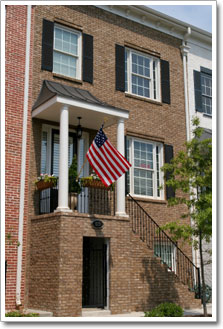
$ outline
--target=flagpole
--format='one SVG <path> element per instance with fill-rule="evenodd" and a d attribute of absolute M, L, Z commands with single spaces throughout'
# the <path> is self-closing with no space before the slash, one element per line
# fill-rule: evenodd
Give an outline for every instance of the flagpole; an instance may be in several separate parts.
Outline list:
<path fill-rule="evenodd" d="M 85 165 L 87 161 L 87 157 L 86 156 L 84 163 L 83 163 L 79 173 L 76 179 L 77 182 L 79 178 L 84 166 L 85 166 Z"/>

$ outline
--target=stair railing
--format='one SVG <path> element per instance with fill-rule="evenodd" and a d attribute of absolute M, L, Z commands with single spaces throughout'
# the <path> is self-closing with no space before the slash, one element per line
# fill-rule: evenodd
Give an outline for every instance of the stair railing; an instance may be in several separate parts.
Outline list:
<path fill-rule="evenodd" d="M 132 230 L 141 240 L 147 244 L 148 248 L 154 251 L 154 256 L 159 257 L 164 264 L 168 267 L 168 271 L 173 271 L 179 280 L 179 281 L 188 286 L 189 290 L 196 292 L 196 297 L 200 299 L 200 275 L 199 268 L 195 266 L 189 258 L 165 232 L 132 196 L 129 193 L 126 205 L 126 210 L 130 217 L 132 222 Z"/>

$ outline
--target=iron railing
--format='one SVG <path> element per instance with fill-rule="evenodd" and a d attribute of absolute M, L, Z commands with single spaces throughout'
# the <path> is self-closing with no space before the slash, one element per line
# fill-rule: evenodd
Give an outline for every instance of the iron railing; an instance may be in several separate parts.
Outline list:
<path fill-rule="evenodd" d="M 115 216 L 115 207 L 116 199 L 115 186 L 111 186 L 110 188 L 106 189 L 99 188 L 93 187 L 82 187 L 82 191 L 78 196 L 77 208 L 75 209 L 80 213 L 108 215 Z M 39 192 L 39 214 L 44 214 L 53 212 L 57 208 L 58 204 L 58 187 L 47 189 Z"/>
<path fill-rule="evenodd" d="M 177 277 L 179 281 L 188 286 L 189 290 L 196 291 L 196 297 L 200 299 L 200 275 L 199 268 L 194 265 L 193 263 L 177 245 L 161 228 L 133 197 L 129 194 L 127 200 L 126 206 L 126 210 L 129 215 L 131 219 L 132 225 L 132 230 L 142 241 L 146 243 L 149 248 L 154 251 L 154 256 L 160 257 L 162 263 L 166 264 L 168 270 L 174 272 Z"/>

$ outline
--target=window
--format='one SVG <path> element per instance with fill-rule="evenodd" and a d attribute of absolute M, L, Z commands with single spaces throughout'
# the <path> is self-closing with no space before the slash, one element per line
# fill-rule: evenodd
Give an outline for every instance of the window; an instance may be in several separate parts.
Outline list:
<path fill-rule="evenodd" d="M 204 67 L 200 67 L 200 71 L 195 71 L 194 69 L 194 81 L 195 101 L 195 110 L 199 112 L 201 112 L 209 116 L 212 116 L 212 70 L 209 69 Z"/>
<path fill-rule="evenodd" d="M 160 99 L 160 87 L 159 89 L 160 81 L 160 64 L 159 59 L 127 48 L 125 50 L 125 91 L 136 95 L 159 101 Z"/>
<path fill-rule="evenodd" d="M 172 244 L 167 241 L 166 241 L 158 243 L 159 242 L 155 242 L 154 247 L 154 256 L 159 257 L 160 257 L 163 263 L 167 265 L 169 269 L 175 272 L 176 272 L 176 247 Z"/>
<path fill-rule="evenodd" d="M 54 31 L 53 54 L 53 72 L 72 78 L 81 79 L 81 37 L 81 33 L 71 29 L 55 24 L 54 27 Z"/>
<path fill-rule="evenodd" d="M 202 99 L 202 105 L 203 111 L 205 114 L 212 115 L 212 78 L 211 76 L 204 73 L 201 73 L 201 81 Z"/>
<path fill-rule="evenodd" d="M 146 141 L 135 138 L 127 138 L 127 159 L 132 165 L 128 174 L 127 175 L 127 182 L 128 190 L 131 194 L 136 195 L 143 196 L 147 196 L 152 198 L 163 199 L 163 190 L 159 190 L 163 182 L 163 176 L 160 169 L 163 164 L 163 145 L 160 143 Z"/>

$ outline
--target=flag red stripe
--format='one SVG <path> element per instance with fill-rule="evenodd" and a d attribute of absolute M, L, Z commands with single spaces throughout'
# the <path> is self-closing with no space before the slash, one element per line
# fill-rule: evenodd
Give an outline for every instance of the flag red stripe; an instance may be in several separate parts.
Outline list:
<path fill-rule="evenodd" d="M 98 160 L 93 153 L 93 151 L 92 144 L 89 150 L 89 152 L 92 158 L 93 158 L 95 163 L 102 173 L 103 174 L 103 178 L 104 176 L 110 183 L 110 184 L 115 180 L 112 180 L 108 173 L 106 171 L 102 166 L 100 162 Z"/>
<path fill-rule="evenodd" d="M 118 166 L 122 173 L 123 173 L 129 168 L 126 168 L 126 167 L 123 163 L 117 156 L 116 152 L 114 152 L 114 150 L 110 147 L 109 142 L 108 144 L 106 140 L 106 142 L 103 146 L 107 149 L 107 152 L 111 152 L 109 153 L 113 155 L 112 156 L 117 166 Z"/>
<path fill-rule="evenodd" d="M 111 166 L 113 170 L 113 174 L 118 178 L 115 179 L 118 179 L 122 173 L 113 163 L 113 160 L 112 159 L 103 147 L 100 148 L 100 150 L 94 142 L 94 145 L 97 151 L 101 153 L 102 159 L 104 162 L 104 157 L 107 161 L 107 166 L 110 165 L 110 168 Z M 111 167 L 110 169 L 111 171 Z"/>
<path fill-rule="evenodd" d="M 111 176 L 113 181 L 117 180 L 120 175 L 117 176 L 115 172 L 111 170 L 111 167 L 109 162 L 106 156 L 102 157 L 104 156 L 100 154 L 101 152 L 101 148 L 99 149 L 95 143 L 94 140 L 91 146 L 97 156 L 104 166 Z"/>
<path fill-rule="evenodd" d="M 131 165 L 119 151 L 111 144 L 109 140 L 107 140 L 107 144 L 112 148 L 115 153 L 116 151 L 116 154 L 120 159 L 127 169 L 130 167 L 131 167 Z"/>
<path fill-rule="evenodd" d="M 105 186 L 109 186 L 111 184 L 107 184 L 107 183 L 104 179 L 102 175 L 101 177 L 101 175 L 96 168 L 94 164 L 91 160 L 91 159 L 87 153 L 86 157 L 87 157 L 89 162 L 91 166 L 94 170 L 95 172 L 98 176 Z"/>
<path fill-rule="evenodd" d="M 104 176 L 100 169 L 95 162 L 95 158 L 92 158 L 92 156 L 90 152 L 90 147 L 87 154 L 88 155 L 86 155 L 91 166 L 94 170 L 105 186 L 108 186 L 112 183 L 106 178 L 108 177 Z"/>
<path fill-rule="evenodd" d="M 104 148 L 104 151 L 108 153 L 112 160 L 114 164 L 120 173 L 121 176 L 125 171 L 122 166 L 121 167 L 119 160 L 118 162 L 116 157 L 115 159 L 115 156 L 113 152 L 114 151 L 111 151 L 108 147 L 106 143 L 104 143 L 104 145 L 100 148 Z"/>

